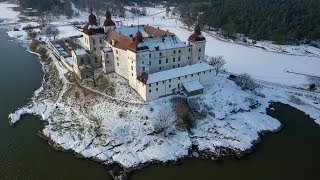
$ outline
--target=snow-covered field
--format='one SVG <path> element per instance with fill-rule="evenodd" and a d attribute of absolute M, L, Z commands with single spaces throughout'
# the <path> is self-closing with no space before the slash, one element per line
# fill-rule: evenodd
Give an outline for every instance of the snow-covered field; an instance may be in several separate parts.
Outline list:
<path fill-rule="evenodd" d="M 221 40 L 208 34 L 204 33 L 208 42 L 206 53 L 211 56 L 223 55 L 227 62 L 227 71 L 234 73 L 247 72 L 257 79 L 267 81 L 272 83 L 260 83 L 261 87 L 257 93 L 242 90 L 224 75 L 214 77 L 212 86 L 206 87 L 203 94 L 186 99 L 181 97 L 166 97 L 147 103 L 139 102 L 139 97 L 132 91 L 123 78 L 114 74 L 106 76 L 109 85 L 99 89 L 92 87 L 87 83 L 78 84 L 67 72 L 65 68 L 52 56 L 54 62 L 44 64 L 44 72 L 51 76 L 43 82 L 43 86 L 35 93 L 30 103 L 8 116 L 12 124 L 20 120 L 21 115 L 28 113 L 40 116 L 46 123 L 42 133 L 54 142 L 56 146 L 73 151 L 85 157 L 97 159 L 106 164 L 116 162 L 127 168 L 156 161 L 164 162 L 177 160 L 189 155 L 192 145 L 196 145 L 202 151 L 220 156 L 220 149 L 229 149 L 239 153 L 252 148 L 255 142 L 259 141 L 259 133 L 266 131 L 277 131 L 281 125 L 277 120 L 265 114 L 270 102 L 281 102 L 289 104 L 303 111 L 314 119 L 316 123 L 320 124 L 320 100 L 319 93 L 306 91 L 285 86 L 277 86 L 274 82 L 286 85 L 301 86 L 310 82 L 304 76 L 286 73 L 287 70 L 320 76 L 320 57 L 301 56 L 284 54 L 266 51 L 259 48 L 245 46 Z M 139 23 L 155 25 L 175 33 L 185 42 L 191 33 L 176 19 L 163 19 L 165 8 L 147 8 L 148 16 L 139 18 Z M 186 123 L 181 121 L 179 107 L 187 108 L 186 113 L 193 112 L 194 124 L 189 130 L 182 125 Z M 126 18 L 123 25 L 138 24 L 138 18 Z M 70 30 L 61 29 L 59 37 L 67 37 L 75 33 Z M 71 27 L 57 21 L 52 23 L 60 27 Z M 9 11 L 6 3 L 0 3 L 0 8 Z M 86 16 L 82 15 L 69 21 L 80 21 Z M 128 93 L 133 97 L 128 99 Z M 15 14 L 13 20 L 19 15 Z"/>

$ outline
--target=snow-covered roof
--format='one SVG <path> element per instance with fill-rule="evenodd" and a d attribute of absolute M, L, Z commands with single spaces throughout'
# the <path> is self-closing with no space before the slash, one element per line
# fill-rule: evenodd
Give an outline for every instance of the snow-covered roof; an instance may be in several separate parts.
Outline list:
<path fill-rule="evenodd" d="M 149 84 L 163 81 L 176 78 L 181 77 L 188 75 L 213 69 L 213 67 L 206 63 L 197 63 L 199 64 L 190 65 L 178 68 L 168 70 L 155 73 L 149 74 L 148 79 L 146 84 Z"/>
<path fill-rule="evenodd" d="M 87 54 L 86 50 L 81 48 L 82 49 L 78 49 L 74 50 L 75 54 L 79 56 Z"/>
<path fill-rule="evenodd" d="M 102 50 L 104 53 L 111 52 L 112 52 L 112 49 L 109 47 L 106 47 L 102 48 Z"/>
<path fill-rule="evenodd" d="M 175 35 L 168 35 L 170 36 L 154 37 L 143 38 L 143 42 L 139 43 L 139 46 L 142 47 L 146 46 L 151 51 L 155 51 L 157 47 L 158 49 L 159 50 L 177 48 L 188 46 L 183 42 Z"/>
<path fill-rule="evenodd" d="M 184 88 L 189 92 L 192 92 L 198 90 L 204 89 L 204 88 L 201 83 L 197 80 L 195 80 L 193 81 L 187 82 L 183 84 Z"/>
<path fill-rule="evenodd" d="M 130 36 L 130 34 L 133 38 L 137 33 L 139 31 L 140 31 L 143 37 L 148 37 L 148 35 L 144 30 L 143 26 L 141 25 L 139 26 L 127 26 L 117 27 L 116 26 L 115 31 L 125 36 Z"/>

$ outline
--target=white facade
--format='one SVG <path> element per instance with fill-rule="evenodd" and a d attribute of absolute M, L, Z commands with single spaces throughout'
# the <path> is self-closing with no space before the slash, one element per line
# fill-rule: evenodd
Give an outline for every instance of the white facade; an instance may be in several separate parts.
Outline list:
<path fill-rule="evenodd" d="M 84 30 L 83 37 L 84 47 L 87 51 L 95 60 L 99 60 L 104 73 L 114 72 L 120 75 L 129 81 L 129 85 L 146 101 L 152 100 L 183 90 L 183 84 L 187 82 L 197 81 L 204 85 L 212 83 L 214 73 L 213 67 L 203 62 L 204 58 L 206 40 L 201 35 L 199 28 L 191 35 L 187 44 L 183 42 L 173 33 L 146 25 L 144 26 L 116 27 L 112 26 L 108 27 L 104 27 L 104 33 L 90 33 L 90 29 Z M 80 78 L 84 77 L 81 72 L 79 58 L 83 59 L 85 55 L 73 50 L 72 56 L 75 66 L 75 72 Z"/>

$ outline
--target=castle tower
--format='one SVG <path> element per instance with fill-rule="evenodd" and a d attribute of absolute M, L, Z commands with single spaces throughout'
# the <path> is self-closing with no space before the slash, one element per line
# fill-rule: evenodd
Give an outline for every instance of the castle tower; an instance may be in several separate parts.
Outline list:
<path fill-rule="evenodd" d="M 104 30 L 101 26 L 98 25 L 96 16 L 93 14 L 92 9 L 88 18 L 88 22 L 85 27 L 84 25 L 83 32 L 83 40 L 86 51 L 87 49 L 93 56 L 94 54 L 94 61 L 95 63 L 99 63 L 101 64 L 100 60 L 101 58 L 101 54 L 100 50 L 104 45 L 104 39 L 105 35 Z"/>
<path fill-rule="evenodd" d="M 191 58 L 190 63 L 193 64 L 197 63 L 199 61 L 203 61 L 204 59 L 205 54 L 205 50 L 206 40 L 204 36 L 202 36 L 200 26 L 197 24 L 194 30 L 193 35 L 192 33 L 188 39 L 189 44 L 192 46 L 191 49 Z"/>
<path fill-rule="evenodd" d="M 104 31 L 107 32 L 109 28 L 113 28 L 117 25 L 112 21 L 111 17 L 111 13 L 108 8 L 105 14 L 105 18 L 106 18 L 104 22 Z"/>
<path fill-rule="evenodd" d="M 128 66 L 129 78 L 129 85 L 135 89 L 136 87 L 137 77 L 144 73 L 144 69 L 142 69 L 142 66 L 138 63 L 141 63 L 138 58 L 140 57 L 136 54 L 139 54 L 138 49 L 139 51 L 139 45 L 142 41 L 143 43 L 143 37 L 140 31 L 139 30 L 134 38 L 133 42 L 129 45 L 127 53 L 129 59 L 133 60 L 132 61 L 130 66 Z"/>

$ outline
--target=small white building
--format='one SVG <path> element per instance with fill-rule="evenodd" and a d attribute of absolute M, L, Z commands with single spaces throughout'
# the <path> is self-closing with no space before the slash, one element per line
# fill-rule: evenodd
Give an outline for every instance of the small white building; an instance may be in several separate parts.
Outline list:
<path fill-rule="evenodd" d="M 94 67 L 101 67 L 104 73 L 114 72 L 120 75 L 129 81 L 129 85 L 146 101 L 153 100 L 183 90 L 189 95 L 203 91 L 203 85 L 211 84 L 214 74 L 213 67 L 204 62 L 206 40 L 201 34 L 200 27 L 197 25 L 194 31 L 190 36 L 187 43 L 181 41 L 175 34 L 148 25 L 117 27 L 111 19 L 111 13 L 107 10 L 103 28 L 98 25 L 94 14 L 89 14 L 89 22 L 83 29 L 83 39 L 84 49 L 76 50 L 72 51 L 72 59 L 74 63 L 74 71 L 80 79 L 88 77 L 87 72 L 83 69 L 90 64 L 94 64 Z"/>

